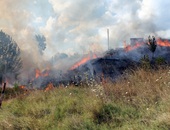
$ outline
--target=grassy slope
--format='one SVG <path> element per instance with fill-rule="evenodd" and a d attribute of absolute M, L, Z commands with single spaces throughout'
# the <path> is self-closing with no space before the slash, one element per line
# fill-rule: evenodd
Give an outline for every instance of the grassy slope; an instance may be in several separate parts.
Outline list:
<path fill-rule="evenodd" d="M 78 129 L 82 130 L 83 129 L 106 130 L 115 129 L 127 130 L 125 129 L 140 130 L 152 130 L 170 129 L 170 67 L 165 69 L 161 69 L 158 71 L 148 72 L 141 69 L 128 76 L 128 79 L 121 80 L 114 84 L 112 83 L 108 83 L 101 85 L 97 85 L 92 87 L 76 88 L 78 87 L 60 88 L 56 88 L 51 91 L 44 92 L 38 90 L 33 92 L 27 96 L 23 96 L 13 99 L 4 102 L 2 108 L 0 111 L 0 129 L 8 129 L 6 130 L 15 129 L 26 129 L 30 130 L 37 129 L 45 130 Z"/>

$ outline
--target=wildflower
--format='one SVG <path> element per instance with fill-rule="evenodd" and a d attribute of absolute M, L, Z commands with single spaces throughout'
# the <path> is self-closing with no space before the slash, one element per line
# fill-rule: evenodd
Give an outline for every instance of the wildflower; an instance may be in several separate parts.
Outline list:
<path fill-rule="evenodd" d="M 148 111 L 149 109 L 150 108 L 145 109 Z"/>

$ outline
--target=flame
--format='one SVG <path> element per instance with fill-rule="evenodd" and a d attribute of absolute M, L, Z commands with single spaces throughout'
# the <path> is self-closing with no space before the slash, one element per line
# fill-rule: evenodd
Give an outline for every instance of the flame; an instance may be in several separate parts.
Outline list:
<path fill-rule="evenodd" d="M 95 55 L 94 53 L 92 59 L 96 59 L 97 57 L 96 53 Z"/>
<path fill-rule="evenodd" d="M 161 46 L 170 47 L 170 41 L 167 40 L 163 40 L 159 38 L 158 40 L 157 38 L 157 44 Z"/>
<path fill-rule="evenodd" d="M 18 87 L 21 89 L 23 89 L 27 88 L 23 85 Z"/>
<path fill-rule="evenodd" d="M 139 42 L 141 43 L 137 42 L 134 46 L 130 45 L 127 45 L 125 40 L 124 44 L 124 48 L 126 52 L 136 49 L 144 44 L 145 43 L 143 43 Z M 164 40 L 159 38 L 158 40 L 157 38 L 157 45 L 166 47 L 170 47 L 170 41 L 168 40 Z"/>
<path fill-rule="evenodd" d="M 53 89 L 54 87 L 55 86 L 51 83 L 49 83 L 45 89 L 45 92 Z"/>
<path fill-rule="evenodd" d="M 37 78 L 41 76 L 41 73 L 39 69 L 36 69 L 35 72 L 36 73 L 35 76 Z"/>
<path fill-rule="evenodd" d="M 124 48 L 126 52 L 131 51 L 138 48 L 144 44 L 143 42 L 138 42 L 134 45 L 133 46 L 131 45 L 126 45 L 126 42 L 124 42 Z"/>
<path fill-rule="evenodd" d="M 78 62 L 73 65 L 70 69 L 71 70 L 72 70 L 79 67 L 80 66 L 84 64 L 88 61 L 94 59 L 98 58 L 97 57 L 97 55 L 95 54 L 93 54 L 92 57 L 89 55 L 86 57 L 85 57 Z"/>
<path fill-rule="evenodd" d="M 42 77 L 47 77 L 49 74 L 49 69 L 46 69 L 46 70 L 42 72 L 38 69 L 36 69 L 35 72 L 35 78 Z"/>

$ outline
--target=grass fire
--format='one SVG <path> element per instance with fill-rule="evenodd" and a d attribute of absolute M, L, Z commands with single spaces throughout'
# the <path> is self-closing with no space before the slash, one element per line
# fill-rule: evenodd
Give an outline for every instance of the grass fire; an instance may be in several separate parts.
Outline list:
<path fill-rule="evenodd" d="M 164 117 L 166 112 L 168 114 L 168 107 L 170 87 L 170 60 L 168 56 L 170 53 L 170 49 L 168 40 L 161 39 L 157 39 L 155 43 L 156 47 L 154 58 L 152 56 L 152 51 L 149 50 L 150 45 L 146 40 L 139 38 L 133 38 L 130 45 L 114 50 L 107 51 L 104 56 L 98 57 L 94 54 L 88 55 L 72 66 L 67 72 L 56 75 L 57 71 L 48 69 L 42 71 L 39 69 L 35 69 L 33 77 L 28 84 L 20 85 L 16 82 L 13 88 L 8 88 L 8 82 L 5 94 L 4 96 L 5 86 L 3 89 L 1 95 L 1 104 L 4 99 L 1 111 L 3 111 L 2 116 L 1 114 L 0 128 L 5 129 L 23 129 L 27 128 L 32 129 L 85 129 L 89 128 L 92 129 L 118 129 L 116 128 L 124 129 L 128 128 L 141 129 L 169 129 L 169 118 Z M 37 88 L 36 87 L 37 82 L 41 87 Z M 45 123 L 47 118 L 50 123 Z M 152 38 L 150 42 L 155 41 Z"/>
<path fill-rule="evenodd" d="M 124 0 L 85 0 L 24 0 L 1 0 L 0 3 L 0 101 L 0 130 L 170 130 L 170 44 L 170 24 L 169 22 L 170 2 L 166 0 L 136 0 L 132 1 Z"/>

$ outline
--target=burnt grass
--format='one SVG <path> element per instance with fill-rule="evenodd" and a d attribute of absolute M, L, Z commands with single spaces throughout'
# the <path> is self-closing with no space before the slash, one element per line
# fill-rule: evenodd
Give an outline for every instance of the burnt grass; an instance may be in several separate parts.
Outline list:
<path fill-rule="evenodd" d="M 70 130 L 79 129 L 93 129 L 91 130 L 102 129 L 120 129 L 124 130 L 129 129 L 151 129 L 156 130 L 163 129 L 168 130 L 170 127 L 169 111 L 170 103 L 170 95 L 169 97 L 170 89 L 170 70 L 169 66 L 163 66 L 158 69 L 142 68 L 130 72 L 126 78 L 123 77 L 114 82 L 107 80 L 106 82 L 96 83 L 92 86 L 83 85 L 78 87 L 73 85 L 66 87 L 56 87 L 48 91 L 37 90 L 31 91 L 27 94 L 23 94 L 26 92 L 15 88 L 15 91 L 19 91 L 24 95 L 4 101 L 2 105 L 1 113 L 0 118 L 0 128 L 3 129 L 72 129 Z M 10 94 L 8 92 L 12 92 L 12 90 L 7 89 L 6 94 Z"/>
<path fill-rule="evenodd" d="M 83 129 L 98 130 L 123 129 L 121 130 L 132 129 L 137 129 L 141 130 L 145 129 L 152 130 L 169 130 L 170 128 L 170 75 L 170 71 L 169 60 L 167 56 L 169 53 L 159 53 L 159 49 L 154 58 L 150 58 L 150 52 L 142 48 L 139 48 L 141 52 L 146 52 L 134 59 L 133 59 L 134 53 L 131 52 L 125 55 L 118 51 L 112 50 L 103 57 L 92 60 L 76 69 L 70 70 L 59 78 L 52 75 L 50 75 L 43 80 L 41 89 L 22 89 L 17 85 L 13 88 L 7 88 L 5 94 L 5 99 L 2 105 L 0 120 L 0 129 L 40 129 L 44 130 L 49 129 L 62 129 L 79 130 Z M 55 87 L 45 92 L 44 89 L 49 83 L 53 83 Z"/>
<path fill-rule="evenodd" d="M 43 77 L 39 78 L 34 81 L 33 80 L 33 85 L 36 85 L 39 81 L 40 87 L 45 88 L 49 83 L 53 83 L 55 87 L 56 86 L 60 86 L 61 84 L 65 86 L 68 86 L 72 84 L 76 86 L 80 86 L 83 84 L 87 84 L 90 80 L 94 80 L 97 82 L 102 82 L 102 79 L 107 79 L 113 82 L 114 82 L 121 77 L 126 75 L 127 70 L 129 74 L 130 70 L 132 72 L 140 68 L 147 69 L 157 70 L 160 66 L 162 67 L 166 66 L 165 67 L 170 65 L 170 56 L 169 58 L 170 52 L 170 47 L 165 47 L 159 46 L 158 45 L 156 50 L 154 53 L 154 57 L 152 57 L 153 53 L 149 50 L 147 45 L 143 45 L 143 46 L 137 48 L 137 49 L 127 52 L 124 49 L 120 48 L 114 50 L 112 49 L 106 52 L 105 52 L 104 56 L 91 60 L 84 64 L 72 70 L 68 70 L 66 73 L 62 73 L 58 75 L 58 72 L 53 71 L 47 77 Z"/>

